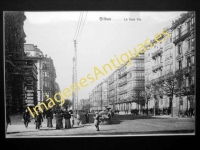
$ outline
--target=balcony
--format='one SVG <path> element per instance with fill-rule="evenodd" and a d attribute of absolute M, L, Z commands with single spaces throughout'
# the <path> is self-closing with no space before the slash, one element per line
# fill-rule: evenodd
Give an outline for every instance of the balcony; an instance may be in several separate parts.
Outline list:
<path fill-rule="evenodd" d="M 180 42 L 184 40 L 189 36 L 192 34 L 190 34 L 190 30 L 188 27 L 187 29 L 183 31 L 173 38 L 173 42 L 175 45 Z"/>
<path fill-rule="evenodd" d="M 191 24 L 190 30 L 193 31 L 194 31 L 195 26 L 194 22 L 193 24 Z"/>
<path fill-rule="evenodd" d="M 127 84 L 127 80 L 124 81 L 120 83 L 118 83 L 118 85 L 119 87 L 124 85 Z"/>
<path fill-rule="evenodd" d="M 192 48 L 188 49 L 185 53 L 185 55 L 186 57 L 192 55 L 192 51 L 193 53 L 194 48 Z"/>
<path fill-rule="evenodd" d="M 158 63 L 160 64 L 157 64 L 152 67 L 152 71 L 156 71 L 157 70 L 162 69 L 163 65 L 163 63 Z"/>
<path fill-rule="evenodd" d="M 163 52 L 163 48 L 161 46 L 161 48 L 153 53 L 152 52 L 152 57 L 153 59 L 157 56 L 162 54 Z"/>
<path fill-rule="evenodd" d="M 172 49 L 173 48 L 173 44 L 171 43 L 167 45 L 166 45 L 164 49 L 164 51 L 169 50 L 167 49 Z"/>
<path fill-rule="evenodd" d="M 124 74 L 118 74 L 118 79 L 119 79 L 127 75 L 127 72 L 122 73 Z"/>
<path fill-rule="evenodd" d="M 116 80 L 112 80 L 108 82 L 110 83 L 108 84 L 111 84 Z"/>
<path fill-rule="evenodd" d="M 115 90 L 115 86 L 111 86 L 113 87 L 109 87 L 109 91 L 113 90 L 114 88 Z"/>
<path fill-rule="evenodd" d="M 127 91 L 126 89 L 124 90 L 123 90 L 117 93 L 120 95 L 128 92 Z"/>

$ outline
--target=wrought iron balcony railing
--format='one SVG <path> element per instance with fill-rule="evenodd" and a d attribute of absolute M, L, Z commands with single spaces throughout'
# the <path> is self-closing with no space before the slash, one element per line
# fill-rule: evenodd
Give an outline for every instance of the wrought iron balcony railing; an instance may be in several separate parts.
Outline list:
<path fill-rule="evenodd" d="M 119 79 L 127 75 L 127 72 L 122 73 L 124 74 L 118 74 L 118 77 Z"/>
<path fill-rule="evenodd" d="M 183 40 L 189 36 L 190 34 L 190 30 L 188 27 L 187 29 L 183 31 L 173 38 L 173 41 L 175 45 L 182 40 Z"/>
<path fill-rule="evenodd" d="M 124 86 L 122 85 L 127 84 L 127 80 L 124 81 L 120 83 L 118 83 L 118 86 Z"/>
<path fill-rule="evenodd" d="M 152 54 L 152 58 L 156 58 L 155 57 L 162 54 L 163 52 L 163 48 L 162 47 L 153 53 Z"/>
<path fill-rule="evenodd" d="M 157 64 L 152 67 L 152 71 L 155 71 L 162 68 L 163 67 L 163 63 L 158 63 L 160 64 Z"/>

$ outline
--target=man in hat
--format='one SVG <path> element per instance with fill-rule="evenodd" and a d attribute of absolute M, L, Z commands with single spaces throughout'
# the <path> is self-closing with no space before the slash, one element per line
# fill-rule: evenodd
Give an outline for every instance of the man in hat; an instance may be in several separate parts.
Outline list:
<path fill-rule="evenodd" d="M 95 112 L 94 123 L 95 126 L 98 132 L 99 130 L 100 132 L 99 127 L 100 117 L 98 112 Z"/>
<path fill-rule="evenodd" d="M 47 123 L 47 127 L 52 128 L 53 126 L 52 122 L 53 116 L 53 114 L 50 108 L 49 111 L 48 109 L 46 113 Z"/>
<path fill-rule="evenodd" d="M 65 129 L 70 129 L 71 127 L 70 121 L 71 115 L 65 108 L 64 116 L 65 122 Z"/>
<path fill-rule="evenodd" d="M 73 128 L 74 124 L 74 117 L 72 109 L 70 112 L 71 114 L 71 121 L 70 119 L 71 123 L 71 128 Z"/>
<path fill-rule="evenodd" d="M 59 110 L 57 110 L 57 112 L 55 116 L 56 120 L 56 129 L 61 129 L 61 125 L 62 121 L 61 122 L 62 118 L 61 111 Z"/>
<path fill-rule="evenodd" d="M 89 123 L 89 113 L 90 112 L 86 111 L 85 118 L 86 123 Z"/>
<path fill-rule="evenodd" d="M 28 123 L 31 122 L 30 119 L 30 114 L 26 108 L 25 111 L 23 114 L 23 120 L 26 128 L 28 128 Z"/>
<path fill-rule="evenodd" d="M 42 113 L 40 112 L 38 108 L 37 109 L 38 115 L 36 115 L 35 120 L 36 125 L 36 129 L 40 129 L 41 124 L 43 121 Z"/>

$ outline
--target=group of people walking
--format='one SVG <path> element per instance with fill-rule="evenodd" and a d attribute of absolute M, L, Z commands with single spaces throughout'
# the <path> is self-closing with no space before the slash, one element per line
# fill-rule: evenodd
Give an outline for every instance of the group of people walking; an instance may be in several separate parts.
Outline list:
<path fill-rule="evenodd" d="M 68 129 L 73 128 L 74 124 L 74 119 L 77 118 L 77 125 L 79 126 L 83 126 L 82 123 L 81 117 L 78 111 L 75 115 L 74 117 L 73 112 L 72 110 L 68 111 L 65 109 L 64 111 L 60 109 L 57 110 L 54 117 L 53 113 L 51 109 L 47 110 L 42 116 L 42 112 L 38 109 L 36 109 L 38 114 L 36 114 L 35 121 L 36 129 L 40 129 L 41 126 L 42 128 L 42 123 L 45 117 L 46 117 L 47 121 L 47 127 L 52 128 L 53 126 L 52 119 L 55 118 L 56 120 L 56 129 L 61 129 L 63 128 Z M 30 114 L 27 109 L 26 109 L 24 113 L 23 114 L 23 121 L 25 125 L 26 128 L 28 128 L 28 123 L 32 121 L 31 120 Z M 89 112 L 86 112 L 85 117 L 85 122 L 88 123 L 89 123 Z M 63 119 L 65 119 L 65 126 L 63 126 Z"/>
<path fill-rule="evenodd" d="M 72 110 L 68 111 L 66 109 L 63 111 L 60 109 L 56 111 L 55 115 L 54 115 L 52 110 L 50 109 L 45 112 L 40 111 L 37 107 L 34 121 L 35 127 L 36 129 L 40 129 L 42 126 L 42 121 L 43 123 L 45 116 L 47 120 L 47 127 L 52 128 L 53 128 L 53 124 L 52 121 L 54 117 L 56 120 L 56 129 L 61 129 L 63 128 L 68 129 L 73 128 L 74 124 L 74 119 L 77 118 L 77 125 L 79 126 L 83 126 L 81 116 L 79 112 L 75 113 L 75 115 L 74 115 Z M 33 118 L 30 115 L 29 111 L 26 109 L 23 114 L 23 122 L 26 128 L 28 128 L 28 124 L 30 123 Z M 100 132 L 99 125 L 102 120 L 102 115 L 97 111 L 96 110 L 94 120 L 94 124 L 98 132 L 99 130 Z M 114 112 L 110 110 L 108 113 L 108 117 L 110 121 L 110 124 L 112 121 L 113 116 L 114 118 Z M 84 116 L 85 118 L 85 123 L 89 123 L 90 121 L 89 112 L 87 111 Z M 6 119 L 7 125 L 10 124 L 12 123 L 8 114 L 6 114 Z M 65 126 L 63 126 L 63 120 L 65 120 Z M 6 128 L 7 130 L 7 127 Z"/>

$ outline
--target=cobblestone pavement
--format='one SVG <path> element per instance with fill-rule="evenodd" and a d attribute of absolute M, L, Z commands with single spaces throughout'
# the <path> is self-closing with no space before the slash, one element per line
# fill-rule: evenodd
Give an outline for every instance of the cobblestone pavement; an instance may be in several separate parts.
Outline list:
<path fill-rule="evenodd" d="M 29 126 L 27 129 L 23 124 L 9 125 L 8 128 L 6 137 L 9 138 L 15 138 L 20 137 L 18 138 L 29 137 L 43 137 L 64 136 L 66 137 L 71 136 L 102 136 L 125 135 L 161 135 L 166 134 L 164 135 L 173 134 L 181 134 L 194 135 L 195 123 L 195 119 L 193 118 L 172 118 L 169 116 L 161 116 L 157 117 L 142 115 L 134 116 L 136 115 L 128 115 L 124 114 L 124 115 L 120 114 L 122 115 L 115 115 L 114 123 L 111 125 L 100 125 L 100 131 L 96 131 L 96 129 L 92 123 L 87 124 L 83 124 L 83 126 L 79 126 L 75 125 L 74 128 L 70 129 L 66 129 L 56 130 L 55 127 L 55 121 L 53 121 L 54 123 L 54 127 L 52 128 L 48 128 L 46 124 L 46 119 L 44 119 L 44 121 L 40 130 L 36 129 L 35 130 L 35 126 L 32 122 Z"/>

